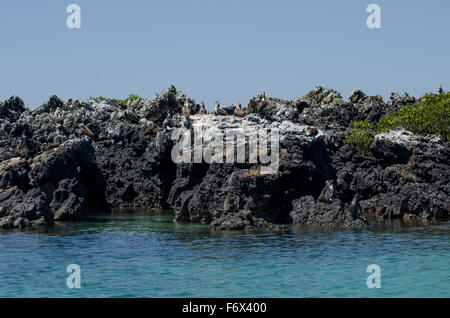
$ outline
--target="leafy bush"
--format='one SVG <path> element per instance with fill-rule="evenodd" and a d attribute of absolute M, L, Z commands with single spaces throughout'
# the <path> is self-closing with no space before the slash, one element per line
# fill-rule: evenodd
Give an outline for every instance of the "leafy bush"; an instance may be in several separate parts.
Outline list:
<path fill-rule="evenodd" d="M 100 97 L 93 97 L 92 99 L 97 103 L 98 103 L 102 102 L 106 100 L 106 98 L 102 96 L 98 96 Z"/>
<path fill-rule="evenodd" d="M 353 148 L 357 149 L 358 153 L 361 155 L 365 155 L 368 148 L 374 139 L 374 127 L 370 122 L 366 121 L 354 121 L 352 124 L 352 129 L 349 134 L 345 137 L 344 142 L 346 144 L 350 144 Z"/>
<path fill-rule="evenodd" d="M 447 141 L 450 136 L 450 92 L 441 92 L 437 94 L 430 93 L 425 95 L 416 103 L 412 105 L 406 105 L 396 112 L 382 117 L 379 122 L 373 124 L 367 121 L 356 121 L 352 123 L 352 129 L 344 139 L 344 143 L 352 145 L 357 150 L 360 155 L 365 155 L 369 146 L 373 141 L 375 134 L 379 134 L 385 132 L 390 129 L 403 128 L 414 133 L 422 135 L 433 134 L 442 136 Z"/>
<path fill-rule="evenodd" d="M 425 94 L 416 104 L 405 106 L 395 113 L 391 115 L 384 116 L 377 124 L 377 133 L 381 133 L 389 129 L 394 129 L 398 127 L 402 127 L 414 133 L 422 135 L 433 134 L 442 136 L 446 140 L 448 140 L 450 136 L 450 92 L 437 94 Z"/>
<path fill-rule="evenodd" d="M 118 99 L 117 102 L 125 106 L 127 106 L 128 102 L 131 102 L 140 99 L 141 97 L 135 94 L 131 94 L 125 99 Z M 98 103 L 106 101 L 108 98 L 101 96 L 97 97 L 93 97 L 92 99 L 96 102 Z"/>
<path fill-rule="evenodd" d="M 139 96 L 135 94 L 130 94 L 128 98 L 121 100 L 119 98 L 118 102 L 126 106 L 129 103 L 127 102 L 132 102 L 136 100 L 140 99 L 140 96 Z"/>

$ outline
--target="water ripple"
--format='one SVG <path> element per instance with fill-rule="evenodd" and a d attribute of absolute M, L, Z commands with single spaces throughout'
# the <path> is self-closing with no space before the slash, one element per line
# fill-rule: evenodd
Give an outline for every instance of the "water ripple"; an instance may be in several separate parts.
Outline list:
<path fill-rule="evenodd" d="M 175 224 L 167 216 L 137 215 L 115 215 L 109 218 L 92 220 L 82 223 L 58 224 L 51 228 L 26 231 L 0 231 L 0 297 L 396 297 L 450 297 L 450 278 L 448 264 L 450 254 L 449 239 L 450 228 L 449 223 L 427 226 L 405 226 L 400 223 L 390 224 L 377 224 L 369 229 L 356 231 L 314 232 L 293 228 L 284 235 L 230 233 L 211 233 L 207 225 Z M 382 270 L 382 289 L 368 289 L 366 285 L 366 267 L 370 264 L 379 264 Z M 82 272 L 82 289 L 68 289 L 65 284 L 67 276 L 66 266 L 72 263 L 80 265 Z"/>

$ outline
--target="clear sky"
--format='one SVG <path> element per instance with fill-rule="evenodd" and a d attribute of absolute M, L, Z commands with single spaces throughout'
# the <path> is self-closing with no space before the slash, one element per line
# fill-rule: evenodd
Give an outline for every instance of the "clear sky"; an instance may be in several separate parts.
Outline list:
<path fill-rule="evenodd" d="M 70 0 L 8 1 L 2 0 L 0 6 L 0 100 L 15 95 L 20 96 L 29 107 L 36 107 L 46 101 L 53 93 L 66 100 L 70 97 L 86 99 L 91 96 L 126 97 L 132 92 L 148 98 L 172 84 L 199 102 L 204 100 L 210 110 L 217 99 L 223 105 L 240 102 L 245 106 L 251 97 L 263 91 L 272 96 L 293 99 L 320 85 L 337 89 L 346 99 L 353 88 L 362 88 L 367 94 L 387 96 L 393 91 L 408 92 L 416 96 L 435 90 L 441 83 L 446 91 L 450 89 L 450 0 L 374 0 L 370 1 L 352 0 L 275 0 Z M 68 29 L 66 8 L 71 2 L 81 6 L 81 29 Z M 371 2 L 381 6 L 381 29 L 368 29 L 366 8 Z"/>

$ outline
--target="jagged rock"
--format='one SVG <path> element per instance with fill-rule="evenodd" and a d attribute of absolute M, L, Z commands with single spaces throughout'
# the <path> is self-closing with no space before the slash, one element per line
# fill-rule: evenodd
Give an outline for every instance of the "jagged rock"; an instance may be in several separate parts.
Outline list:
<path fill-rule="evenodd" d="M 138 110 L 143 116 L 146 119 L 153 122 L 158 127 L 163 127 L 164 122 L 173 122 L 174 117 L 180 119 L 180 114 L 182 113 L 182 109 L 187 97 L 190 107 L 191 105 L 191 113 L 194 114 L 198 113 L 200 109 L 200 105 L 196 104 L 194 100 L 188 97 L 173 86 L 168 89 L 162 91 L 151 100 L 145 99 L 140 99 L 133 102 L 128 106 L 134 110 Z"/>
<path fill-rule="evenodd" d="M 296 121 L 299 113 L 299 108 L 298 110 L 297 105 L 289 101 L 270 97 L 266 96 L 264 100 L 260 94 L 259 96 L 252 98 L 249 103 L 246 112 L 248 114 L 257 114 L 260 118 L 275 121 L 279 121 L 279 122 L 287 120 L 290 121 Z M 234 112 L 228 112 L 232 114 Z"/>
<path fill-rule="evenodd" d="M 266 231 L 276 233 L 282 233 L 285 231 L 285 227 L 281 225 L 270 223 L 263 219 L 259 218 L 253 216 L 251 211 L 243 210 L 234 213 L 223 214 L 220 218 L 214 220 L 211 224 L 212 230 L 217 231 L 244 231 L 248 232 L 261 231 Z"/>
<path fill-rule="evenodd" d="M 412 96 L 393 94 L 387 104 L 378 96 L 368 96 L 360 90 L 354 90 L 346 102 L 337 91 L 321 86 L 291 102 L 261 95 L 250 100 L 245 117 L 199 115 L 200 105 L 172 86 L 151 99 L 137 98 L 125 105 L 116 100 L 91 101 L 71 100 L 64 102 L 55 96 L 39 108 L 28 110 L 18 97 L 0 103 L 0 224 L 8 228 L 52 223 L 56 220 L 79 219 L 95 212 L 108 211 L 109 207 L 173 209 L 175 221 L 210 223 L 217 230 L 277 229 L 279 224 L 294 223 L 324 226 L 359 227 L 361 220 L 349 220 L 346 209 L 357 192 L 363 196 L 361 204 L 365 212 L 393 218 L 448 219 L 450 184 L 448 171 L 450 144 L 435 136 L 419 136 L 403 131 L 390 131 L 376 136 L 367 156 L 363 157 L 348 145 L 344 145 L 343 140 L 353 120 L 377 121 L 380 117 L 416 100 Z M 203 126 L 204 145 L 211 145 L 217 136 L 231 130 L 241 130 L 246 138 L 238 138 L 238 147 L 255 138 L 258 130 L 279 131 L 280 141 L 277 168 L 269 175 L 260 172 L 269 165 L 250 162 L 247 151 L 243 163 L 175 162 L 172 157 L 177 140 L 171 140 L 175 128 L 188 127 L 192 130 Z M 315 201 L 326 181 L 330 179 L 335 180 L 335 200 L 327 206 Z M 183 122 L 182 107 L 187 100 L 191 109 L 191 116 Z M 226 159 L 231 149 L 213 151 L 214 156 Z M 225 141 L 233 139 L 225 133 Z M 181 148 L 189 145 L 185 139 Z M 232 113 L 234 105 L 227 108 Z"/>
<path fill-rule="evenodd" d="M 7 189 L 16 186 L 23 189 L 27 187 L 28 182 L 28 174 L 27 176 L 28 169 L 28 165 L 25 159 L 18 157 L 5 160 L 0 163 L 0 189 Z"/>
<path fill-rule="evenodd" d="M 390 101 L 387 102 L 387 106 L 388 106 L 391 112 L 393 112 L 398 110 L 403 106 L 407 105 L 411 105 L 415 103 L 416 99 L 412 96 L 405 92 L 402 96 L 396 92 L 392 92 L 390 96 Z"/>
<path fill-rule="evenodd" d="M 13 122 L 17 120 L 20 116 L 26 109 L 23 101 L 18 97 L 12 96 L 11 98 L 5 101 L 0 101 L 0 119 L 6 119 L 11 122 Z"/>
<path fill-rule="evenodd" d="M 413 215 L 420 217 L 422 219 L 447 219 L 450 211 L 450 197 L 444 190 L 422 183 L 406 183 L 398 188 L 398 193 L 380 193 L 364 203 L 364 210 L 374 212 L 378 215 L 389 219 L 402 218 L 406 215 L 410 217 Z"/>
<path fill-rule="evenodd" d="M 85 218 L 90 213 L 108 212 L 109 208 L 105 199 L 105 186 L 103 177 L 95 162 L 94 151 L 90 139 L 85 138 L 67 141 L 56 148 L 48 150 L 28 161 L 22 158 L 13 158 L 2 162 L 0 166 L 0 188 L 2 192 L 0 200 L 0 205 L 6 210 L 0 220 L 3 227 L 19 227 L 41 225 L 51 225 L 56 220 L 78 219 Z"/>
<path fill-rule="evenodd" d="M 60 181 L 52 195 L 53 199 L 50 204 L 51 207 L 54 212 L 54 220 L 73 220 L 86 218 L 88 216 L 90 208 L 87 198 L 88 191 L 80 180 L 74 178 L 72 179 L 65 179 Z M 90 212 L 96 212 L 95 210 Z"/>
<path fill-rule="evenodd" d="M 367 97 L 367 96 L 360 88 L 353 90 L 350 95 L 348 101 L 354 104 L 364 102 Z"/>
<path fill-rule="evenodd" d="M 388 131 L 388 132 L 375 136 L 375 140 L 371 147 L 371 151 L 376 158 L 375 160 L 369 160 L 356 156 L 353 151 L 349 152 L 347 147 L 343 147 L 332 155 L 331 161 L 337 172 L 336 176 L 337 182 L 336 191 L 341 200 L 348 202 L 355 193 L 361 193 L 365 199 L 360 203 L 364 210 L 388 218 L 403 218 L 404 215 L 409 214 L 437 219 L 447 219 L 449 212 L 450 177 L 448 173 L 448 163 L 450 156 L 450 145 L 441 138 L 436 136 L 418 136 L 404 130 Z"/>
<path fill-rule="evenodd" d="M 316 126 L 327 129 L 329 128 L 340 129 L 338 128 L 344 129 L 349 126 L 351 122 L 357 115 L 357 111 L 353 104 L 344 101 L 341 96 L 337 91 L 322 86 L 318 86 L 317 88 L 298 98 L 293 102 L 301 111 L 298 117 L 298 121 L 303 124 Z"/>
<path fill-rule="evenodd" d="M 33 111 L 35 114 L 52 113 L 54 113 L 58 108 L 62 108 L 64 104 L 62 100 L 60 99 L 55 95 L 54 95 L 50 97 L 48 102 L 43 104 L 42 106 L 38 108 Z"/>
<path fill-rule="evenodd" d="M 53 215 L 48 204 L 48 200 L 45 193 L 36 188 L 30 190 L 26 193 L 16 187 L 12 187 L 7 190 L 3 191 L 0 190 L 0 204 L 2 212 L 0 214 L 0 228 L 23 228 L 33 226 L 40 226 L 53 224 Z"/>
<path fill-rule="evenodd" d="M 344 102 L 340 93 L 332 89 L 327 88 L 323 86 L 317 86 L 315 89 L 300 97 L 295 101 L 298 103 L 303 103 L 307 105 L 306 107 L 321 107 L 319 106 L 330 104 L 335 106 L 342 105 Z"/>
<path fill-rule="evenodd" d="M 327 203 L 315 200 L 313 196 L 305 196 L 292 202 L 293 208 L 290 214 L 294 225 L 305 225 L 323 227 L 329 228 L 333 227 L 354 228 L 361 227 L 365 225 L 364 221 L 360 218 L 352 216 L 348 210 L 348 206 L 344 204 L 338 199 L 334 200 L 330 203 Z"/>
<path fill-rule="evenodd" d="M 448 159 L 449 151 L 447 144 L 441 137 L 433 136 L 419 136 L 403 129 L 396 130 L 390 130 L 384 133 L 376 135 L 371 146 L 371 151 L 376 157 L 381 158 L 385 161 L 392 163 L 406 163 L 413 153 L 421 155 L 423 160 L 424 159 L 442 162 Z"/>
<path fill-rule="evenodd" d="M 280 122 L 264 120 L 255 120 L 250 116 L 243 118 L 238 118 L 208 115 L 204 116 L 197 115 L 192 117 L 194 130 L 202 128 L 204 146 L 210 146 L 214 136 L 225 135 L 226 146 L 231 137 L 226 133 L 233 129 L 241 129 L 243 136 L 247 136 L 249 140 L 256 140 L 258 132 L 277 129 L 280 133 L 279 138 L 281 151 L 279 158 L 273 160 L 279 164 L 279 168 L 271 174 L 264 174 L 260 164 L 253 164 L 249 162 L 248 151 L 243 161 L 237 164 L 199 163 L 190 163 L 178 164 L 177 171 L 168 199 L 169 204 L 174 211 L 175 221 L 184 221 L 209 223 L 227 214 L 232 214 L 242 210 L 250 211 L 254 217 L 273 223 L 285 223 L 290 221 L 288 213 L 291 209 L 291 201 L 303 193 L 310 193 L 310 191 L 320 191 L 321 181 L 326 178 L 326 165 L 319 156 L 314 158 L 314 153 L 324 152 L 322 140 L 324 133 L 317 129 L 316 134 L 310 135 L 307 126 L 297 125 L 288 121 Z M 225 149 L 217 156 L 225 162 L 229 149 Z M 246 139 L 238 138 L 237 149 L 241 144 L 245 147 Z"/>
<path fill-rule="evenodd" d="M 354 105 L 358 112 L 354 120 L 366 120 L 370 122 L 376 122 L 380 120 L 382 116 L 383 116 L 390 111 L 381 96 L 368 96 L 360 89 L 356 89 L 352 91 L 348 99 L 350 103 Z"/>

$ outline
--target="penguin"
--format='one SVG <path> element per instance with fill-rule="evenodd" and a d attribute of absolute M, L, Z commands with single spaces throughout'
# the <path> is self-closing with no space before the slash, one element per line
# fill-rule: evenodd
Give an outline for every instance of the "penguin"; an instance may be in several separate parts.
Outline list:
<path fill-rule="evenodd" d="M 80 122 L 79 127 L 82 133 L 92 138 L 93 140 L 95 137 L 95 136 L 93 132 L 87 127 L 82 123 L 81 124 Z"/>
<path fill-rule="evenodd" d="M 191 110 L 188 97 L 187 96 L 184 104 L 184 105 L 182 109 L 182 113 L 185 120 L 189 120 L 187 119 L 189 118 L 191 114 Z"/>
<path fill-rule="evenodd" d="M 266 100 L 266 95 L 264 91 L 261 95 L 261 100 L 264 101 Z"/>
<path fill-rule="evenodd" d="M 221 116 L 227 116 L 228 114 L 229 113 L 225 110 L 220 108 L 220 104 L 217 100 L 215 106 L 215 114 Z"/>
<path fill-rule="evenodd" d="M 332 180 L 328 180 L 327 182 L 326 180 L 326 185 L 322 191 L 318 199 L 319 201 L 326 202 L 332 202 L 334 191 L 334 181 Z"/>
<path fill-rule="evenodd" d="M 0 217 L 4 217 L 2 216 L 6 215 L 7 209 L 6 207 L 0 206 Z"/>
<path fill-rule="evenodd" d="M 234 116 L 239 117 L 245 117 L 245 112 L 242 110 L 241 105 L 239 102 L 236 106 L 236 108 L 234 110 Z"/>
<path fill-rule="evenodd" d="M 438 93 L 441 94 L 445 93 L 444 92 L 443 87 L 442 89 L 442 85 L 439 85 L 438 89 Z"/>
<path fill-rule="evenodd" d="M 364 223 L 368 225 L 369 224 L 368 220 L 364 217 L 362 215 L 362 209 L 359 203 L 360 198 L 360 194 L 356 194 L 349 206 L 349 211 L 351 215 L 354 220 L 359 219 L 361 219 Z"/>
<path fill-rule="evenodd" d="M 204 102 L 201 102 L 201 108 L 199 112 L 199 114 L 203 114 L 201 115 L 207 114 L 207 111 L 206 111 Z"/>

